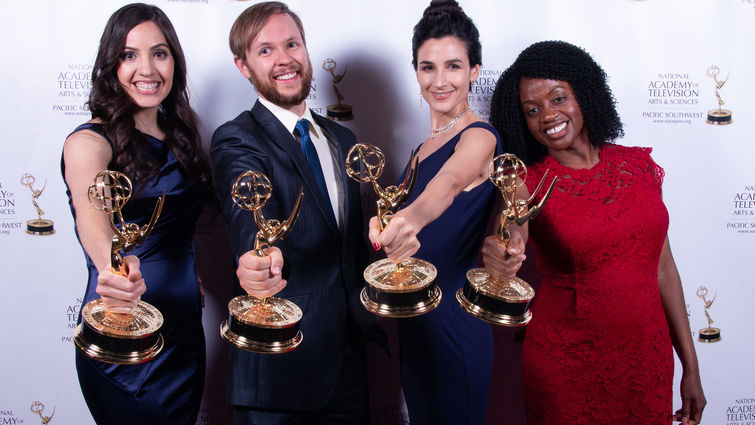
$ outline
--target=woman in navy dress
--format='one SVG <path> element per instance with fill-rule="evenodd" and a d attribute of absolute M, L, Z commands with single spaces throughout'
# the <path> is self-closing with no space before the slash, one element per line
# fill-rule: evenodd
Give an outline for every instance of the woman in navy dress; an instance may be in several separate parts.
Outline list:
<path fill-rule="evenodd" d="M 101 297 L 108 311 L 127 312 L 141 299 L 157 307 L 165 318 L 160 331 L 165 340 L 165 347 L 152 361 L 138 365 L 113 365 L 96 361 L 77 351 L 76 366 L 82 392 L 93 417 L 98 424 L 192 424 L 196 422 L 204 384 L 205 348 L 201 319 L 201 294 L 194 266 L 194 225 L 203 207 L 210 185 L 209 164 L 201 149 L 196 117 L 187 101 L 185 59 L 174 29 L 165 14 L 157 7 L 132 3 L 112 14 L 103 34 L 94 67 L 89 105 L 93 119 L 74 130 L 64 143 L 62 168 L 77 235 L 85 253 L 89 276 L 83 303 Z M 113 235 L 106 215 L 90 206 L 87 197 L 88 186 L 96 174 L 105 169 L 121 171 L 132 180 L 134 192 L 122 212 L 126 222 L 142 226 L 149 221 L 157 199 L 164 191 L 166 196 L 162 213 L 147 240 L 123 259 L 129 275 L 122 276 L 110 270 L 110 248 Z"/>
<path fill-rule="evenodd" d="M 389 258 L 398 261 L 414 256 L 432 262 L 438 270 L 437 282 L 443 293 L 442 301 L 435 310 L 422 316 L 397 320 L 401 357 L 401 377 L 411 424 L 484 424 L 493 360 L 493 341 L 490 326 L 466 313 L 455 300 L 455 292 L 464 285 L 466 270 L 476 267 L 476 259 L 497 194 L 488 178 L 488 164 L 500 150 L 497 132 L 469 109 L 467 97 L 472 83 L 477 79 L 481 64 L 481 49 L 477 29 L 455 1 L 433 1 L 413 31 L 413 63 L 422 94 L 430 108 L 430 134 L 416 152 L 420 162 L 414 191 L 406 206 L 392 217 L 388 226 L 380 233 L 376 218 L 370 222 L 370 238 L 375 249 L 383 248 Z"/>

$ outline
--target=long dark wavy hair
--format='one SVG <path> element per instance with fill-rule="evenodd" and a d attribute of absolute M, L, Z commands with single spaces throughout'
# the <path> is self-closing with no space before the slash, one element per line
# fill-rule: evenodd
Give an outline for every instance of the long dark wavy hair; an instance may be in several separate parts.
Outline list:
<path fill-rule="evenodd" d="M 543 41 L 534 44 L 523 50 L 515 61 L 499 78 L 491 103 L 490 122 L 498 131 L 502 138 L 505 151 L 515 154 L 526 163 L 535 163 L 547 154 L 547 149 L 533 137 L 528 129 L 520 99 L 519 86 L 522 78 L 546 79 L 568 82 L 580 107 L 590 144 L 598 148 L 624 135 L 622 123 L 616 109 L 615 100 L 607 82 L 607 75 L 586 51 L 579 47 L 563 41 Z"/>
<path fill-rule="evenodd" d="M 448 36 L 454 36 L 460 39 L 465 43 L 469 61 L 471 67 L 482 64 L 481 57 L 481 45 L 479 39 L 479 33 L 474 23 L 463 11 L 455 0 L 433 0 L 425 10 L 422 19 L 414 26 L 412 44 L 412 63 L 415 70 L 417 69 L 417 58 L 418 50 L 425 41 L 432 38 L 440 38 Z"/>
<path fill-rule="evenodd" d="M 92 88 L 88 103 L 93 118 L 98 118 L 103 122 L 105 132 L 111 143 L 113 150 L 111 166 L 125 173 L 138 185 L 156 175 L 160 166 L 156 158 L 150 155 L 146 136 L 136 129 L 133 115 L 138 109 L 119 81 L 117 74 L 128 34 L 136 26 L 147 21 L 154 22 L 161 30 L 167 41 L 174 63 L 172 90 L 158 108 L 158 125 L 165 134 L 164 144 L 174 153 L 181 164 L 190 174 L 198 178 L 206 187 L 211 188 L 211 175 L 209 161 L 201 147 L 197 116 L 190 106 L 187 91 L 185 57 L 175 31 L 168 17 L 158 7 L 141 3 L 123 6 L 111 16 L 102 35 L 92 74 Z"/>

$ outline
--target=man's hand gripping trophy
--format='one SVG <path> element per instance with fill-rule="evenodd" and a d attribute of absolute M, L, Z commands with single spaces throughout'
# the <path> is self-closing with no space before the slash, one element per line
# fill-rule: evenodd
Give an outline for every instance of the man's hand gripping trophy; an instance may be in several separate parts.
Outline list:
<path fill-rule="evenodd" d="M 299 214 L 303 195 L 303 188 L 301 188 L 294 206 L 288 218 L 282 222 L 276 219 L 265 219 L 262 210 L 272 193 L 272 186 L 268 178 L 263 174 L 249 170 L 239 175 L 231 190 L 231 196 L 235 204 L 242 209 L 248 211 L 253 211 L 255 222 L 258 228 L 255 238 L 254 253 L 259 257 L 265 256 L 264 250 L 273 246 L 275 242 L 286 237 L 289 233 Z M 265 321 L 276 321 L 275 316 L 279 315 L 274 310 L 272 304 L 265 298 L 262 303 L 257 304 L 245 312 L 244 315 L 262 315 Z"/>

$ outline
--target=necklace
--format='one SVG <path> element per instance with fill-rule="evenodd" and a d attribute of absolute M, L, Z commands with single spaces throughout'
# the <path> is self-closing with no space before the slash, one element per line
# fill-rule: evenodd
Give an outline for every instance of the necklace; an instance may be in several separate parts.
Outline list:
<path fill-rule="evenodd" d="M 430 138 L 434 138 L 451 130 L 451 129 L 463 116 L 466 112 L 470 110 L 470 108 L 468 105 L 461 113 L 445 125 L 441 127 L 431 129 L 431 133 Z"/>

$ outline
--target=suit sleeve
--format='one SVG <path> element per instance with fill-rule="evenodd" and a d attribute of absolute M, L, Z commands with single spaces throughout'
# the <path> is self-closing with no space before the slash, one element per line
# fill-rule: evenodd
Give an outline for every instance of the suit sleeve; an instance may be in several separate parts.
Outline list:
<path fill-rule="evenodd" d="M 254 236 L 257 231 L 252 212 L 241 209 L 233 201 L 231 195 L 231 188 L 240 174 L 246 171 L 251 170 L 262 173 L 268 176 L 269 171 L 266 166 L 268 156 L 257 137 L 248 129 L 236 121 L 232 121 L 223 125 L 216 130 L 212 138 L 210 151 L 216 188 L 220 202 L 235 263 L 242 254 L 254 248 Z"/>

